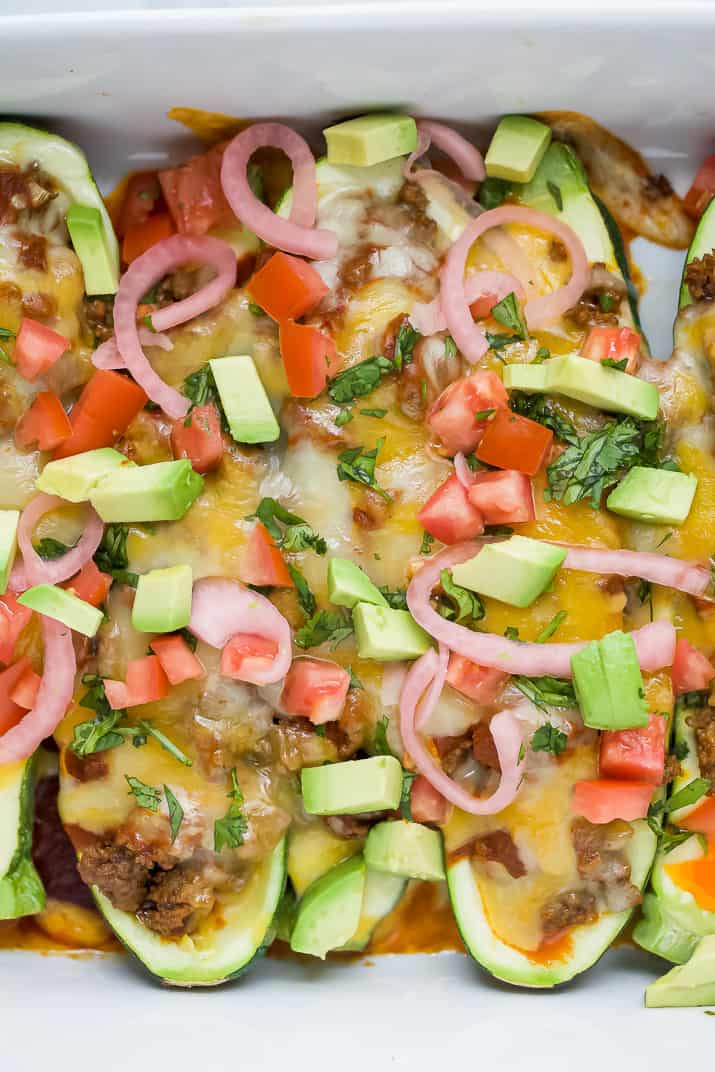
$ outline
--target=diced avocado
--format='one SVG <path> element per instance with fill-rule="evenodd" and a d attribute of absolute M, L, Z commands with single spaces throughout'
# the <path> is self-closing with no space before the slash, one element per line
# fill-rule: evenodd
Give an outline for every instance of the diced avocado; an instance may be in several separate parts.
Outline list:
<path fill-rule="evenodd" d="M 575 691 L 585 726 L 602 730 L 618 730 L 648 726 L 648 710 L 644 695 L 643 683 L 635 645 L 631 636 L 620 631 L 614 631 L 598 641 L 592 641 L 570 658 Z"/>
<path fill-rule="evenodd" d="M 181 564 L 172 567 L 152 570 L 139 577 L 132 612 L 132 625 L 138 632 L 157 633 L 170 633 L 186 627 L 189 623 L 191 613 L 193 576 L 191 565 Z"/>
<path fill-rule="evenodd" d="M 526 116 L 508 115 L 501 119 L 492 138 L 485 160 L 486 173 L 489 178 L 498 178 L 521 183 L 530 182 L 551 141 L 551 129 L 539 121 Z"/>
<path fill-rule="evenodd" d="M 251 355 L 239 355 L 212 359 L 210 364 L 223 409 L 233 437 L 237 442 L 248 443 L 272 442 L 279 438 L 280 428 Z"/>
<path fill-rule="evenodd" d="M 642 908 L 642 916 L 633 931 L 633 939 L 641 947 L 655 955 L 679 964 L 685 963 L 690 957 L 698 942 L 698 936 L 682 928 L 667 912 L 659 897 L 650 892 L 645 895 Z"/>
<path fill-rule="evenodd" d="M 452 568 L 454 583 L 516 607 L 528 607 L 542 594 L 551 583 L 566 556 L 566 549 L 522 536 L 514 535 L 504 541 L 487 545 L 474 557 Z"/>
<path fill-rule="evenodd" d="M 407 115 L 387 113 L 363 116 L 328 127 L 323 132 L 327 146 L 327 159 L 330 165 L 371 166 L 411 153 L 417 148 L 417 132 L 415 120 Z"/>
<path fill-rule="evenodd" d="M 182 518 L 204 487 L 203 478 L 193 470 L 188 458 L 169 462 L 161 462 L 139 467 L 122 467 L 101 478 L 89 495 L 90 502 L 105 523 L 122 523 L 177 520 Z"/>
<path fill-rule="evenodd" d="M 659 391 L 655 385 L 619 370 L 604 366 L 599 362 L 575 355 L 567 355 L 550 359 L 543 364 L 547 369 L 548 390 L 583 402 L 609 412 L 623 413 L 645 420 L 655 420 L 659 405 Z"/>
<path fill-rule="evenodd" d="M 340 863 L 362 851 L 363 838 L 342 838 L 333 833 L 323 822 L 307 825 L 293 825 L 289 831 L 287 867 L 290 880 L 297 895 L 301 897 L 312 883 Z"/>
<path fill-rule="evenodd" d="M 113 258 L 107 243 L 104 224 L 98 208 L 83 204 L 75 203 L 69 207 L 66 218 L 67 227 L 76 253 L 82 264 L 86 294 L 91 295 L 105 295 L 114 294 L 118 288 L 118 276 Z"/>
<path fill-rule="evenodd" d="M 430 637 L 414 620 L 408 611 L 380 606 L 365 602 L 360 602 L 353 607 L 353 620 L 359 657 L 381 661 L 409 660 L 417 658 L 429 649 L 432 642 Z"/>
<path fill-rule="evenodd" d="M 304 768 L 300 774 L 304 808 L 308 814 L 323 815 L 355 814 L 396 808 L 400 802 L 402 783 L 402 767 L 394 756 L 376 756 L 367 758 L 330 764 L 320 767 Z"/>
<path fill-rule="evenodd" d="M 396 908 L 405 891 L 408 882 L 402 878 L 368 868 L 367 871 L 359 924 L 351 939 L 341 948 L 346 951 L 358 952 L 364 950 L 379 923 Z"/>
<path fill-rule="evenodd" d="M 328 569 L 328 589 L 330 602 L 336 605 L 353 608 L 356 603 L 362 602 L 387 607 L 387 601 L 365 572 L 355 563 L 349 559 L 339 558 L 331 558 Z"/>
<path fill-rule="evenodd" d="M 527 364 L 515 363 L 506 366 L 503 370 L 503 384 L 509 390 L 518 390 L 533 393 L 545 393 L 549 391 L 548 376 L 548 370 L 545 363 L 537 364 L 533 363 Z"/>
<path fill-rule="evenodd" d="M 70 592 L 56 586 L 47 584 L 41 584 L 28 589 L 17 601 L 27 607 L 62 623 L 74 630 L 88 637 L 95 636 L 104 618 L 103 611 L 80 599 Z"/>
<path fill-rule="evenodd" d="M 370 868 L 406 878 L 412 878 L 428 881 L 442 881 L 445 877 L 442 836 L 439 832 L 419 823 L 399 820 L 382 822 L 372 827 L 368 835 L 364 852 L 366 864 Z"/>
<path fill-rule="evenodd" d="M 346 944 L 353 936 L 359 925 L 365 884 L 366 869 L 363 857 L 359 856 L 343 862 L 312 884 L 299 903 L 290 943 L 293 951 L 325 959 L 327 953 Z"/>
<path fill-rule="evenodd" d="M 48 462 L 36 482 L 37 489 L 50 495 L 56 495 L 70 502 L 76 503 L 87 500 L 91 492 L 100 479 L 121 467 L 137 467 L 122 454 L 112 448 L 101 448 L 84 452 L 64 459 Z"/>
<path fill-rule="evenodd" d="M 698 481 L 695 475 L 663 469 L 655 469 L 637 466 L 632 468 L 607 498 L 607 506 L 612 512 L 638 521 L 678 525 L 685 521 L 691 508 Z"/>
<path fill-rule="evenodd" d="M 665 975 L 647 987 L 645 998 L 646 1007 L 652 1008 L 675 1007 L 691 1007 L 707 1005 L 715 1005 L 715 935 L 708 935 L 701 939 L 687 963 L 673 968 Z"/>
<path fill-rule="evenodd" d="M 17 548 L 17 531 L 20 515 L 18 510 L 0 510 L 0 595 L 4 594 L 6 590 L 9 576 L 12 568 Z"/>

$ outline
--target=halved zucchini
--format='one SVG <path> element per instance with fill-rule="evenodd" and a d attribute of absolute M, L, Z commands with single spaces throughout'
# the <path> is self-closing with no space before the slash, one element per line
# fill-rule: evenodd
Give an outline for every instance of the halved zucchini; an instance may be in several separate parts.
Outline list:
<path fill-rule="evenodd" d="M 99 211 L 104 227 L 106 247 L 110 257 L 115 281 L 118 285 L 120 263 L 118 244 L 108 212 L 91 172 L 86 158 L 79 148 L 62 137 L 21 124 L 8 122 L 0 124 L 0 164 L 13 164 L 23 168 L 35 162 L 50 176 L 55 180 L 70 202 L 91 206 Z"/>
<path fill-rule="evenodd" d="M 100 911 L 122 943 L 140 960 L 149 971 L 167 983 L 183 986 L 211 986 L 238 978 L 273 940 L 273 924 L 284 892 L 286 844 L 284 838 L 268 858 L 256 867 L 248 882 L 239 893 L 223 898 L 221 905 L 222 926 L 202 928 L 178 941 L 163 938 L 146 927 L 134 916 L 114 908 L 106 897 L 94 886 L 92 891 Z"/>
<path fill-rule="evenodd" d="M 685 280 L 685 270 L 692 261 L 715 250 L 715 198 L 710 202 L 698 224 L 690 246 L 685 259 L 681 281 L 678 309 L 681 310 L 689 305 L 695 304 Z"/>
<path fill-rule="evenodd" d="M 523 952 L 501 940 L 495 935 L 489 923 L 479 885 L 470 860 L 464 856 L 447 868 L 447 879 L 454 913 L 458 928 L 467 949 L 477 962 L 502 981 L 533 988 L 548 988 L 565 982 L 592 966 L 612 943 L 628 921 L 631 910 L 601 916 L 596 922 L 574 928 L 571 933 L 571 945 L 566 957 L 547 963 L 540 963 Z M 631 881 L 642 890 L 648 877 L 656 845 L 656 838 L 644 821 L 633 823 L 634 833 L 626 852 L 631 869 Z"/>
<path fill-rule="evenodd" d="M 45 906 L 45 891 L 31 859 L 33 820 L 34 760 L 30 759 L 0 766 L 0 919 L 11 919 L 40 912 Z"/>

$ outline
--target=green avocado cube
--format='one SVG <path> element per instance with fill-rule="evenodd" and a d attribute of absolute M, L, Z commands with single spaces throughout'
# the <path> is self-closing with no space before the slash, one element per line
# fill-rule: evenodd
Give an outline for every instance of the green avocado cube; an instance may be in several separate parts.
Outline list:
<path fill-rule="evenodd" d="M 515 363 L 506 366 L 503 370 L 503 384 L 509 390 L 518 390 L 533 393 L 545 393 L 549 391 L 548 371 L 545 363 L 537 364 L 531 363 L 527 364 Z"/>
<path fill-rule="evenodd" d="M 600 647 L 597 640 L 593 640 L 572 656 L 570 662 L 576 697 L 585 725 L 596 728 L 610 728 L 613 717 L 610 695 L 601 659 Z"/>
<path fill-rule="evenodd" d="M 19 510 L 0 510 L 0 595 L 5 594 L 10 573 L 12 569 L 17 548 L 17 532 L 20 515 Z"/>
<path fill-rule="evenodd" d="M 107 243 L 103 220 L 98 208 L 76 203 L 69 207 L 66 218 L 67 227 L 76 253 L 82 265 L 84 276 L 85 290 L 88 295 L 107 295 L 116 293 L 118 286 L 118 274 Z"/>
<path fill-rule="evenodd" d="M 528 607 L 548 588 L 566 557 L 566 549 L 531 538 L 515 535 L 504 541 L 487 545 L 474 557 L 453 567 L 452 576 L 455 584 L 516 607 Z"/>
<path fill-rule="evenodd" d="M 362 116 L 336 124 L 323 130 L 327 146 L 327 160 L 330 165 L 369 166 L 412 153 L 417 148 L 417 130 L 415 120 L 410 116 L 391 113 Z"/>
<path fill-rule="evenodd" d="M 48 462 L 36 482 L 37 489 L 49 495 L 56 495 L 70 502 L 77 503 L 87 500 L 92 490 L 101 478 L 123 466 L 136 468 L 135 464 L 113 448 L 102 448 L 88 451 L 63 459 Z"/>
<path fill-rule="evenodd" d="M 178 520 L 183 516 L 204 487 L 203 478 L 193 470 L 188 458 L 169 462 L 163 462 L 142 466 L 122 467 L 101 478 L 90 493 L 89 501 L 105 523 L 124 523 Z"/>
<path fill-rule="evenodd" d="M 365 812 L 395 809 L 400 802 L 402 785 L 402 768 L 396 757 L 380 755 L 364 759 L 329 764 L 319 767 L 304 768 L 300 774 L 304 808 L 308 814 L 323 815 L 358 814 Z"/>
<path fill-rule="evenodd" d="M 442 881 L 445 877 L 442 836 L 439 832 L 419 823 L 403 820 L 380 822 L 370 829 L 365 846 L 364 855 L 368 868 L 407 878 L 413 878 L 425 881 Z"/>
<path fill-rule="evenodd" d="M 80 599 L 73 594 L 54 585 L 40 584 L 29 589 L 19 597 L 18 602 L 41 614 L 54 619 L 89 638 L 95 636 L 104 618 L 103 611 Z"/>
<path fill-rule="evenodd" d="M 674 967 L 662 977 L 649 985 L 646 990 L 645 1003 L 647 1008 L 680 1007 L 695 1007 L 707 1005 L 715 1005 L 715 933 L 701 938 L 687 963 Z"/>
<path fill-rule="evenodd" d="M 359 657 L 381 661 L 409 660 L 417 658 L 428 650 L 432 643 L 430 636 L 417 624 L 408 611 L 381 606 L 361 601 L 353 607 L 353 620 Z"/>
<path fill-rule="evenodd" d="M 171 567 L 153 570 L 139 577 L 132 612 L 132 625 L 138 632 L 157 633 L 169 633 L 187 627 L 191 615 L 193 575 L 191 565 L 182 564 Z"/>
<path fill-rule="evenodd" d="M 599 642 L 601 660 L 609 691 L 612 710 L 612 723 L 607 727 L 596 727 L 616 730 L 647 727 L 649 721 L 648 706 L 646 702 L 643 681 L 636 647 L 632 636 L 617 629 L 603 637 Z"/>
<path fill-rule="evenodd" d="M 533 177 L 551 141 L 551 129 L 543 123 L 530 117 L 518 115 L 508 115 L 501 119 L 493 136 L 485 158 L 486 176 L 521 183 L 529 182 Z"/>
<path fill-rule="evenodd" d="M 238 442 L 251 444 L 256 443 L 272 442 L 279 438 L 280 428 L 264 387 L 257 372 L 253 359 L 249 354 L 212 359 L 210 364 L 223 409 L 233 437 Z"/>
<path fill-rule="evenodd" d="M 291 931 L 290 944 L 293 951 L 325 959 L 327 953 L 344 945 L 353 937 L 359 925 L 366 879 L 366 865 L 361 855 L 343 862 L 313 883 L 300 900 L 294 924 Z"/>
<path fill-rule="evenodd" d="M 604 366 L 600 363 L 575 355 L 567 355 L 550 359 L 542 364 L 547 370 L 548 390 L 610 412 L 624 413 L 645 420 L 655 420 L 659 406 L 659 393 L 656 386 L 625 372 Z"/>
<path fill-rule="evenodd" d="M 358 602 L 363 602 L 386 607 L 387 601 L 365 572 L 355 563 L 349 559 L 339 558 L 331 558 L 328 569 L 328 587 L 329 599 L 333 604 L 347 607 L 352 609 Z"/>
<path fill-rule="evenodd" d="M 644 522 L 678 525 L 685 521 L 690 511 L 698 482 L 696 476 L 674 471 L 635 466 L 608 496 L 606 504 L 611 511 L 625 517 Z"/>

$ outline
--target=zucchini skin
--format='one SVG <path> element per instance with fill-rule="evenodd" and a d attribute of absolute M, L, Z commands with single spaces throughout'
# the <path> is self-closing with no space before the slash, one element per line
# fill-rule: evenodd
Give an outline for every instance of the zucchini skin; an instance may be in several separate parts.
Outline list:
<path fill-rule="evenodd" d="M 19 792 L 19 817 L 17 830 L 16 849 L 5 874 L 0 880 L 0 919 L 14 919 L 40 912 L 45 906 L 45 893 L 43 885 L 32 861 L 32 842 L 34 810 L 35 761 L 34 757 L 24 763 Z"/>

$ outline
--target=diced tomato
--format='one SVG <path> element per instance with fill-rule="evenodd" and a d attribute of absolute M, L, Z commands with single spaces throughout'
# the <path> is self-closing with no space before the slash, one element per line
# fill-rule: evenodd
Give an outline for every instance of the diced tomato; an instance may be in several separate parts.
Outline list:
<path fill-rule="evenodd" d="M 410 809 L 413 822 L 440 824 L 445 822 L 452 806 L 431 784 L 423 775 L 418 775 L 412 782 L 410 798 Z"/>
<path fill-rule="evenodd" d="M 204 677 L 205 672 L 204 667 L 184 638 L 178 634 L 155 637 L 149 645 L 158 658 L 165 673 L 171 685 L 177 685 L 187 680 Z"/>
<path fill-rule="evenodd" d="M 316 725 L 337 720 L 342 712 L 350 684 L 350 675 L 344 668 L 330 661 L 306 658 L 294 659 L 286 677 L 279 704 L 290 715 L 306 717 Z"/>
<path fill-rule="evenodd" d="M 212 147 L 207 153 L 192 158 L 176 168 L 160 171 L 158 175 L 164 197 L 177 229 L 181 234 L 202 235 L 215 226 L 236 221 L 223 192 L 220 175 L 225 143 Z"/>
<path fill-rule="evenodd" d="M 483 705 L 487 705 L 495 701 L 501 692 L 509 676 L 508 674 L 497 669 L 481 666 L 452 651 L 450 655 L 446 679 L 451 686 L 477 703 Z"/>
<path fill-rule="evenodd" d="M 257 522 L 250 535 L 242 556 L 239 572 L 240 579 L 245 584 L 261 586 L 275 586 L 293 588 L 294 584 L 280 550 L 277 546 L 264 526 Z"/>
<path fill-rule="evenodd" d="M 460 379 L 449 385 L 436 400 L 427 414 L 427 421 L 431 429 L 441 440 L 446 450 L 453 455 L 460 451 L 471 452 L 480 440 L 488 423 L 488 416 L 476 421 L 475 415 L 494 409 L 500 411 L 508 406 L 508 395 L 499 377 L 493 371 L 480 369 Z"/>
<path fill-rule="evenodd" d="M 158 242 L 171 236 L 175 230 L 171 216 L 167 213 L 160 213 L 148 217 L 145 221 L 133 225 L 125 232 L 122 244 L 122 259 L 125 265 L 129 265 L 140 256 Z"/>
<path fill-rule="evenodd" d="M 646 817 L 652 799 L 654 788 L 652 784 L 611 779 L 598 779 L 578 782 L 574 785 L 572 800 L 572 813 L 585 817 L 590 822 L 596 824 L 605 824 L 617 819 L 631 821 Z"/>
<path fill-rule="evenodd" d="M 706 690 L 715 675 L 715 669 L 707 658 L 686 639 L 680 638 L 676 643 L 674 659 L 671 672 L 673 689 L 676 695 L 681 695 L 689 692 Z"/>
<path fill-rule="evenodd" d="M 261 307 L 266 314 L 276 321 L 296 320 L 314 308 L 330 290 L 314 267 L 302 259 L 279 251 L 273 254 L 269 260 L 256 272 L 247 285 L 247 289 L 254 302 Z"/>
<path fill-rule="evenodd" d="M 601 736 L 599 773 L 604 778 L 625 779 L 657 785 L 662 782 L 664 769 L 666 720 L 661 714 L 650 713 L 648 727 L 615 731 L 604 731 Z"/>
<path fill-rule="evenodd" d="M 270 668 L 274 661 L 278 650 L 276 643 L 268 638 L 251 634 L 235 634 L 221 652 L 220 671 L 222 675 L 240 680 L 246 680 Z"/>
<path fill-rule="evenodd" d="M 125 682 L 108 679 L 104 682 L 106 695 L 110 705 L 114 710 L 151 703 L 159 700 L 167 695 L 169 682 L 156 654 L 128 661 Z"/>
<path fill-rule="evenodd" d="M 28 657 L 23 657 L 0 673 L 0 736 L 18 724 L 28 709 L 19 705 L 11 698 L 11 694 L 27 672 L 32 670 Z"/>
<path fill-rule="evenodd" d="M 215 406 L 210 404 L 194 407 L 188 418 L 175 421 L 172 428 L 171 439 L 173 454 L 176 459 L 187 458 L 191 461 L 193 469 L 201 474 L 214 470 L 220 465 L 224 451 L 224 445 L 219 414 Z"/>
<path fill-rule="evenodd" d="M 333 340 L 315 327 L 299 324 L 289 320 L 282 322 L 279 331 L 279 344 L 290 391 L 294 397 L 315 398 L 324 390 L 328 379 L 332 378 L 339 371 L 341 363 Z"/>
<path fill-rule="evenodd" d="M 486 525 L 523 523 L 533 520 L 535 516 L 532 485 L 528 476 L 516 470 L 506 469 L 498 472 L 489 472 L 477 474 L 474 483 L 467 492 L 470 503 L 477 508 L 482 515 Z"/>
<path fill-rule="evenodd" d="M 18 603 L 15 595 L 7 592 L 0 600 L 0 663 L 9 664 L 13 656 L 18 637 L 29 623 L 33 612 L 28 608 Z"/>
<path fill-rule="evenodd" d="M 32 667 L 28 667 L 24 672 L 12 689 L 10 693 L 10 700 L 17 705 L 25 710 L 29 710 L 34 706 L 41 683 L 42 679 L 40 675 L 35 672 Z"/>
<path fill-rule="evenodd" d="M 469 501 L 467 493 L 454 473 L 433 493 L 418 514 L 418 521 L 428 533 L 444 543 L 451 544 L 475 537 L 484 531 L 484 523 L 481 513 Z"/>
<path fill-rule="evenodd" d="M 52 392 L 39 392 L 29 408 L 20 419 L 15 430 L 15 443 L 19 449 L 25 449 L 35 443 L 39 450 L 53 450 L 69 437 L 71 430 L 70 421 L 58 397 Z"/>
<path fill-rule="evenodd" d="M 679 817 L 677 825 L 682 828 L 705 834 L 711 842 L 715 842 L 715 796 L 706 796 L 686 817 Z"/>
<path fill-rule="evenodd" d="M 479 296 L 470 306 L 470 310 L 474 319 L 484 319 L 490 316 L 493 306 L 498 303 L 498 299 L 497 295 L 490 293 L 486 293 Z"/>
<path fill-rule="evenodd" d="M 703 214 L 715 192 L 715 155 L 707 156 L 697 173 L 690 188 L 684 198 L 684 208 L 693 219 L 698 220 Z"/>
<path fill-rule="evenodd" d="M 553 440 L 553 431 L 534 421 L 505 409 L 500 409 L 488 423 L 482 439 L 475 454 L 479 460 L 502 469 L 513 469 L 531 476 L 535 475 L 543 465 Z"/>
<path fill-rule="evenodd" d="M 34 381 L 50 368 L 66 351 L 71 344 L 67 338 L 35 320 L 25 317 L 21 322 L 15 341 L 14 362 L 19 374 L 28 381 Z"/>
<path fill-rule="evenodd" d="M 96 607 L 100 606 L 105 602 L 113 581 L 112 576 L 99 570 L 94 561 L 90 560 L 80 571 L 63 586 L 69 591 L 73 592 L 78 598 Z"/>
<path fill-rule="evenodd" d="M 611 327 L 595 326 L 590 328 L 581 349 L 581 355 L 585 358 L 599 362 L 609 359 L 618 362 L 623 360 L 627 361 L 624 371 L 631 373 L 637 371 L 640 362 L 641 350 L 641 337 L 639 333 L 627 327 Z"/>
<path fill-rule="evenodd" d="M 158 177 L 156 172 L 141 172 L 131 176 L 127 184 L 126 188 L 116 220 L 116 231 L 121 238 L 132 228 L 142 224 L 153 214 L 162 201 L 161 189 Z"/>
<path fill-rule="evenodd" d="M 54 451 L 53 459 L 60 459 L 90 450 L 110 446 L 120 437 L 147 402 L 147 396 L 141 388 L 125 375 L 109 370 L 97 370 L 87 383 L 70 413 L 71 435 Z"/>

